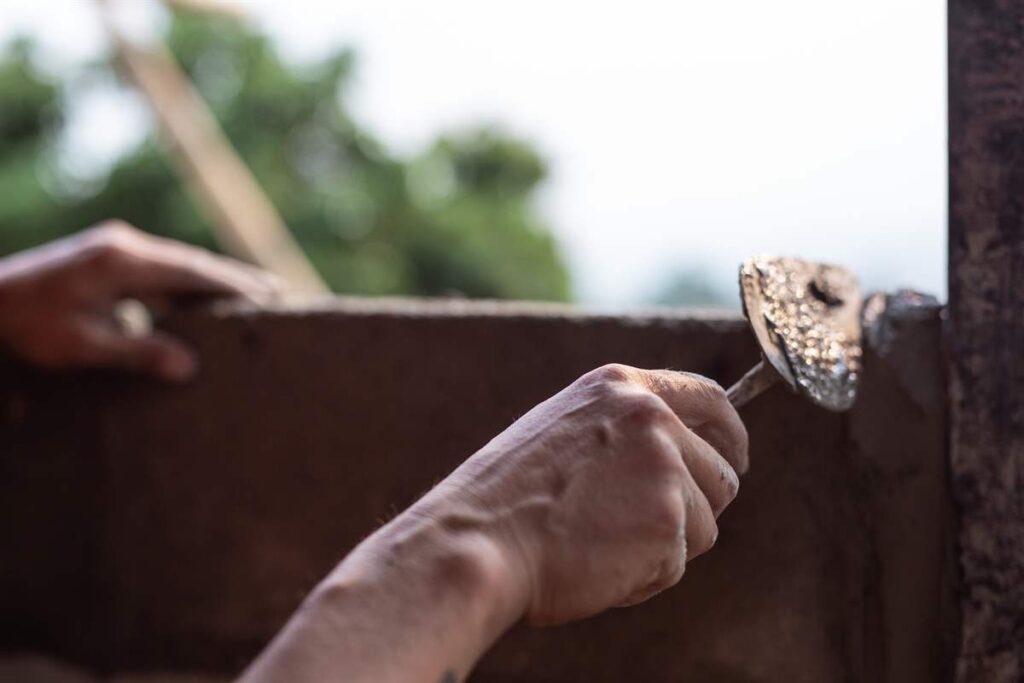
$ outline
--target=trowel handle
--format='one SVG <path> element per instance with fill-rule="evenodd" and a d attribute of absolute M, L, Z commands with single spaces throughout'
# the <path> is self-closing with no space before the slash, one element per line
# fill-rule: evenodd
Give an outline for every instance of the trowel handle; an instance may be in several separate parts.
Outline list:
<path fill-rule="evenodd" d="M 763 359 L 726 391 L 730 403 L 736 408 L 741 407 L 777 383 L 781 382 L 782 378 L 779 374 L 766 360 Z"/>

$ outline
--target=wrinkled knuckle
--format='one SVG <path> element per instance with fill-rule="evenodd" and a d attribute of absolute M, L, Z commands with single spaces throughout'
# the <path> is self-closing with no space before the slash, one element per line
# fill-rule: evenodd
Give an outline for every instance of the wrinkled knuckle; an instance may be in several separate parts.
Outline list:
<path fill-rule="evenodd" d="M 135 257 L 138 231 L 126 224 L 115 223 L 113 224 L 104 224 L 96 228 L 91 229 L 84 239 L 83 245 L 79 253 L 80 260 L 93 274 L 100 275 L 119 271 L 131 263 Z"/>
<path fill-rule="evenodd" d="M 683 503 L 679 495 L 665 495 L 661 499 L 653 502 L 649 509 L 648 520 L 649 528 L 657 538 L 678 542 L 681 539 L 686 517 Z"/>
<path fill-rule="evenodd" d="M 739 490 L 739 479 L 734 470 L 730 468 L 723 473 L 723 485 L 725 504 L 726 506 L 732 502 L 737 497 Z"/>
<path fill-rule="evenodd" d="M 617 399 L 621 407 L 622 413 L 625 418 L 643 427 L 654 427 L 664 424 L 673 417 L 673 413 L 664 400 L 652 393 L 644 391 L 635 391 L 622 394 Z"/>
<path fill-rule="evenodd" d="M 667 444 L 655 442 L 646 448 L 640 450 L 644 461 L 643 471 L 659 481 L 675 484 L 682 482 L 686 477 L 687 468 L 678 451 Z"/>
<path fill-rule="evenodd" d="M 625 365 L 614 363 L 601 366 L 589 372 L 583 376 L 582 380 L 587 386 L 609 387 L 616 386 L 628 383 L 632 381 L 635 370 Z"/>
<path fill-rule="evenodd" d="M 87 245 L 82 251 L 82 261 L 92 274 L 103 275 L 120 270 L 129 258 L 129 252 L 119 239 L 102 239 Z"/>
<path fill-rule="evenodd" d="M 680 542 L 669 547 L 665 558 L 662 563 L 662 567 L 658 590 L 664 590 L 673 586 L 680 581 L 685 572 L 686 561 L 685 552 L 685 544 L 681 539 Z"/>
<path fill-rule="evenodd" d="M 109 219 L 92 228 L 97 234 L 111 238 L 125 238 L 138 235 L 140 231 L 129 223 L 121 219 Z"/>
<path fill-rule="evenodd" d="M 109 220 L 87 230 L 83 235 L 83 251 L 90 253 L 102 253 L 110 251 L 123 251 L 129 249 L 141 233 L 135 228 L 126 222 L 118 220 Z"/>

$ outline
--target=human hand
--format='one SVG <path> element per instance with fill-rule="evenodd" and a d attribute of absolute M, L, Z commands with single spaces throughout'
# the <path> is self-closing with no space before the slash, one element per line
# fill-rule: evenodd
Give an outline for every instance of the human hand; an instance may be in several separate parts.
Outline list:
<path fill-rule="evenodd" d="M 150 374 L 171 382 L 189 380 L 198 366 L 193 352 L 178 339 L 156 330 L 133 334 L 118 323 L 114 311 L 120 302 L 134 298 L 158 310 L 180 296 L 241 296 L 256 300 L 271 295 L 279 288 L 274 277 L 255 268 L 182 243 L 151 236 L 122 222 L 112 221 L 83 232 L 0 260 L 0 342 L 21 358 L 49 369 L 81 366 L 114 367 Z"/>
<path fill-rule="evenodd" d="M 461 466 L 413 508 L 443 521 L 454 514 L 462 526 L 473 525 L 497 543 L 508 571 L 501 582 L 513 591 L 527 621 L 536 624 L 560 623 L 596 614 L 610 607 L 635 604 L 678 582 L 688 561 L 709 550 L 718 536 L 716 519 L 738 492 L 738 476 L 748 468 L 747 433 L 720 386 L 699 376 L 669 371 L 647 371 L 614 364 L 596 369 L 524 416 Z"/>
<path fill-rule="evenodd" d="M 283 680 L 314 683 L 334 681 L 414 683 L 463 680 L 479 658 L 505 630 L 524 617 L 532 624 L 553 624 L 586 617 L 610 608 L 639 602 L 679 581 L 687 561 L 710 549 L 717 536 L 716 518 L 737 493 L 737 472 L 747 470 L 747 433 L 720 386 L 699 376 L 610 365 L 595 370 L 525 415 L 464 463 L 416 503 L 364 540 L 317 586 L 284 629 L 241 678 L 248 683 Z"/>

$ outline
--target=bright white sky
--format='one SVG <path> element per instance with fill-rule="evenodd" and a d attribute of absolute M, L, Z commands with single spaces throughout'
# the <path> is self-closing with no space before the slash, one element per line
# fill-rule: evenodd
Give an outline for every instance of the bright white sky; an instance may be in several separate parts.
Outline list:
<path fill-rule="evenodd" d="M 339 43 L 355 45 L 361 58 L 354 107 L 360 118 L 396 149 L 415 151 L 444 129 L 482 122 L 498 123 L 535 142 L 553 163 L 542 205 L 570 259 L 578 298 L 589 303 L 622 307 L 649 299 L 673 270 L 698 266 L 724 287 L 733 287 L 736 264 L 754 253 L 777 253 L 838 262 L 856 269 L 868 289 L 911 286 L 945 296 L 945 4 L 931 0 L 778 0 L 686 1 L 519 0 L 513 4 L 467 0 L 249 0 L 254 17 L 297 60 L 313 59 Z M 54 68 L 101 49 L 101 35 L 91 13 L 93 0 L 5 0 L 0 6 L 0 39 L 25 28 L 43 39 Z M 102 97 L 83 105 L 74 137 L 84 156 L 108 154 L 136 137 L 147 119 L 131 99 Z M 133 8 L 148 6 L 148 0 L 123 0 Z"/>

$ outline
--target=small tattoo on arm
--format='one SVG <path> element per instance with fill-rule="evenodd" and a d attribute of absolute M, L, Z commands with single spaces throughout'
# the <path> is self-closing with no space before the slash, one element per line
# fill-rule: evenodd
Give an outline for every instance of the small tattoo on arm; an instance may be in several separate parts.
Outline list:
<path fill-rule="evenodd" d="M 438 683 L 458 683 L 458 679 L 453 671 L 447 671 L 442 677 Z"/>

